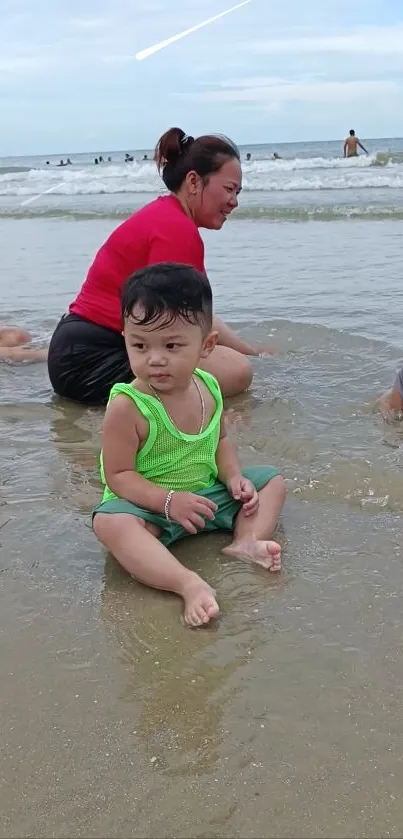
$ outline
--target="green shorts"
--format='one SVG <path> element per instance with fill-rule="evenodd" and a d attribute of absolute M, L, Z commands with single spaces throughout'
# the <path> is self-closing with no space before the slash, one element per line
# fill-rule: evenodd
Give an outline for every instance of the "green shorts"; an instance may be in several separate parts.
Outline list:
<path fill-rule="evenodd" d="M 160 540 L 166 547 L 190 534 L 179 523 L 167 521 L 164 515 L 148 511 L 126 500 L 117 498 L 102 503 L 93 510 L 93 518 L 98 513 L 115 514 L 124 513 L 131 514 L 148 522 L 152 523 L 161 528 Z M 217 509 L 214 521 L 206 519 L 204 528 L 199 532 L 224 531 L 233 531 L 236 517 L 241 507 L 240 503 L 231 497 L 225 485 L 218 481 L 213 486 L 196 494 L 207 498 L 216 503 Z M 253 466 L 243 470 L 243 476 L 250 480 L 259 492 L 271 479 L 279 475 L 279 471 L 273 467 L 267 466 Z"/>

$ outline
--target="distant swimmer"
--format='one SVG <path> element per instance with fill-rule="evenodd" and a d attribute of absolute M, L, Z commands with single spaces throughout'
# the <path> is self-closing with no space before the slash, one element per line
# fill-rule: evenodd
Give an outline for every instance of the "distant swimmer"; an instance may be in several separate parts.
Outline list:
<path fill-rule="evenodd" d="M 275 160 L 279 160 L 281 159 L 280 155 L 276 152 L 273 152 L 272 159 Z"/>
<path fill-rule="evenodd" d="M 248 152 L 246 155 L 246 160 L 249 161 L 251 160 L 251 153 Z"/>
<path fill-rule="evenodd" d="M 134 160 L 133 156 L 132 156 L 127 153 L 125 155 L 125 162 L 133 162 Z"/>
<path fill-rule="evenodd" d="M 344 146 L 344 157 L 358 157 L 358 147 L 362 149 L 367 155 L 368 152 L 355 134 L 355 130 L 351 129 L 348 136 L 345 141 Z"/>

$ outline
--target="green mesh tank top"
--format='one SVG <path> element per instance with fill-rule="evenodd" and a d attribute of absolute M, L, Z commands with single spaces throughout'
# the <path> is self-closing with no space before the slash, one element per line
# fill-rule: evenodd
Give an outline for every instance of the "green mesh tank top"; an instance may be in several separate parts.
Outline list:
<path fill-rule="evenodd" d="M 136 472 L 153 483 L 170 490 L 195 492 L 203 490 L 213 485 L 217 477 L 216 453 L 220 435 L 220 423 L 223 407 L 222 395 L 217 380 L 211 375 L 197 368 L 194 374 L 204 382 L 214 399 L 216 406 L 209 423 L 200 434 L 190 435 L 179 430 L 171 421 L 166 411 L 157 397 L 136 390 L 132 384 L 118 383 L 114 385 L 110 393 L 109 402 L 119 394 L 124 394 L 134 402 L 137 408 L 148 422 L 149 428 L 148 436 L 142 447 L 137 453 L 133 467 Z M 106 484 L 101 451 L 100 462 L 101 479 L 104 485 L 103 502 L 117 497 Z"/>

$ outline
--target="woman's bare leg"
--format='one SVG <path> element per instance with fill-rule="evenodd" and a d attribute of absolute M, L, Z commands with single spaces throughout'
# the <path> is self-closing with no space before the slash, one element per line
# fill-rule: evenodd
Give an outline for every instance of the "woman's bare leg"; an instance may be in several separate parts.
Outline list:
<path fill-rule="evenodd" d="M 251 363 L 247 357 L 232 349 L 224 346 L 218 345 L 212 352 L 209 357 L 202 362 L 199 366 L 216 377 L 220 385 L 224 397 L 230 397 L 238 395 L 247 389 L 252 382 L 253 374 Z"/>

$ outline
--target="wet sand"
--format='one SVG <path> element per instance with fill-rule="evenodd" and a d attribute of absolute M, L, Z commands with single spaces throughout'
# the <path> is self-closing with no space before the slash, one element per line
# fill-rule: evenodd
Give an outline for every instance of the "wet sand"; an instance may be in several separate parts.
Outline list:
<path fill-rule="evenodd" d="M 277 582 L 240 563 L 219 559 L 220 538 L 198 539 L 189 564 L 204 573 L 220 593 L 222 616 L 217 626 L 204 632 L 185 631 L 178 620 L 179 606 L 174 599 L 148 591 L 127 580 L 110 560 L 102 561 L 97 546 L 74 513 L 56 513 L 57 543 L 44 533 L 45 517 L 27 512 L 18 555 L 26 571 L 20 574 L 11 529 L 3 528 L 2 557 L 14 555 L 12 569 L 2 563 L 2 645 L 1 668 L 3 741 L 2 836 L 47 837 L 295 837 L 401 836 L 402 819 L 401 706 L 401 552 L 396 546 L 402 532 L 388 515 L 376 522 L 341 505 L 326 515 L 321 507 L 290 502 L 285 515 L 286 572 Z M 189 552 L 183 542 L 177 555 L 189 562 Z"/>
<path fill-rule="evenodd" d="M 385 427 L 374 409 L 376 394 L 389 384 L 399 352 L 399 230 L 367 227 L 368 252 L 355 251 L 351 235 L 343 256 L 344 230 L 332 228 L 329 241 L 307 228 L 262 224 L 254 235 L 248 222 L 235 222 L 208 251 L 221 304 L 225 295 L 225 247 L 233 236 L 234 258 L 232 317 L 245 336 L 279 342 L 279 356 L 256 360 L 253 391 L 231 403 L 243 420 L 230 431 L 244 463 L 272 462 L 281 466 L 290 492 L 278 536 L 284 547 L 284 572 L 277 578 L 220 554 L 226 535 L 203 537 L 178 544 L 177 557 L 199 572 L 217 589 L 222 612 L 219 622 L 205 631 L 187 631 L 180 622 L 181 604 L 173 597 L 145 589 L 127 578 L 98 545 L 89 528 L 89 512 L 99 496 L 97 459 L 102 412 L 61 403 L 51 395 L 44 366 L 0 366 L 0 477 L 1 739 L 0 837 L 16 837 L 147 837 L 204 839 L 298 837 L 402 837 L 403 826 L 401 733 L 402 651 L 402 431 L 399 425 Z M 2 283 L 17 260 L 16 284 L 7 286 L 6 314 L 38 332 L 49 330 L 78 284 L 78 272 L 103 234 L 102 224 L 44 222 L 32 230 L 27 254 L 9 244 L 0 274 Z M 259 314 L 240 278 L 239 253 L 243 250 L 260 297 Z M 311 269 L 331 248 L 335 255 L 328 268 L 332 281 Z M 264 232 L 278 246 L 256 254 L 256 240 Z M 62 251 L 76 243 L 71 262 L 58 272 Z M 388 284 L 375 281 L 381 263 L 388 264 Z M 336 281 L 335 257 L 346 268 Z M 372 249 L 379 257 L 371 275 Z M 299 252 L 298 271 L 294 273 L 294 253 Z M 363 227 L 354 227 L 356 237 L 364 236 Z"/>

